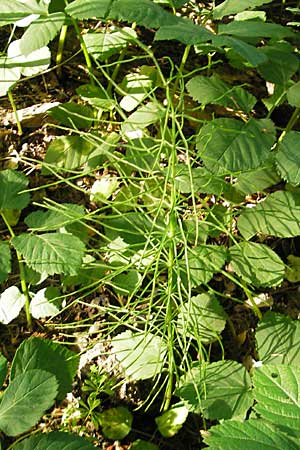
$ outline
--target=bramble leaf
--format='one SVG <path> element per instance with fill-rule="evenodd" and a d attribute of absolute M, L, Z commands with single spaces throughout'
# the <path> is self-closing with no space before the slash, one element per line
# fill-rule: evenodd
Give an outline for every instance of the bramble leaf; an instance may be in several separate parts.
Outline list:
<path fill-rule="evenodd" d="M 95 450 L 95 447 L 89 442 L 82 437 L 75 434 L 70 434 L 62 432 L 51 432 L 47 434 L 41 433 L 35 435 L 23 440 L 15 445 L 15 450 L 51 450 L 55 449 L 64 450 Z"/>
<path fill-rule="evenodd" d="M 284 137 L 282 141 L 278 144 L 278 150 L 275 157 L 276 161 L 277 167 L 283 179 L 285 180 L 293 186 L 296 186 L 300 184 L 300 156 L 298 151 L 300 143 L 300 133 L 296 131 L 289 131 Z"/>
<path fill-rule="evenodd" d="M 29 204 L 30 198 L 29 193 L 23 192 L 27 187 L 29 183 L 29 180 L 23 173 L 9 169 L 0 171 L 0 210 L 7 209 L 23 209 Z"/>

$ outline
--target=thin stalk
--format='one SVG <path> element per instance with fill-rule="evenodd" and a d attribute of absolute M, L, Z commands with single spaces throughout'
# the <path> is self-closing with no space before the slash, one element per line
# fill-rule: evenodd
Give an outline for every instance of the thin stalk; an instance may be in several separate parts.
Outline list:
<path fill-rule="evenodd" d="M 24 306 L 28 328 L 31 329 L 32 327 L 32 320 L 30 312 L 30 298 L 28 288 L 26 281 L 25 273 L 25 269 L 21 254 L 16 250 L 16 252 L 19 268 L 21 287 L 22 292 L 25 298 L 25 306 Z M 11 238 L 15 238 L 15 234 L 8 221 L 4 213 L 0 212 L 1 216 L 11 236 Z"/>
<path fill-rule="evenodd" d="M 56 58 L 57 72 L 58 75 L 62 74 L 61 73 L 61 67 L 63 51 L 65 43 L 67 31 L 68 29 L 68 25 L 63 25 L 61 29 L 59 38 L 58 47 Z"/>
<path fill-rule="evenodd" d="M 181 61 L 178 72 L 180 73 L 178 74 L 182 74 L 184 67 L 188 58 L 191 47 L 191 45 L 187 45 L 185 48 Z M 178 87 L 179 81 L 179 76 L 177 76 L 175 81 L 174 86 L 172 90 L 172 96 L 173 98 L 176 93 Z"/>
<path fill-rule="evenodd" d="M 94 84 L 94 79 L 92 74 L 93 72 L 93 68 L 91 59 L 88 51 L 84 41 L 81 34 L 79 27 L 75 19 L 72 18 L 71 20 L 75 30 L 80 43 L 81 48 L 83 52 L 85 59 L 89 75 L 91 84 L 95 85 Z"/>
<path fill-rule="evenodd" d="M 287 125 L 284 130 L 281 134 L 278 140 L 278 143 L 280 143 L 288 132 L 292 130 L 294 126 L 299 119 L 300 113 L 300 109 L 298 106 L 294 111 Z"/>
<path fill-rule="evenodd" d="M 16 105 L 14 101 L 13 96 L 11 90 L 8 90 L 8 98 L 12 107 L 15 117 L 17 125 L 18 130 L 18 134 L 21 136 L 23 133 L 22 127 L 20 122 L 18 113 Z"/>

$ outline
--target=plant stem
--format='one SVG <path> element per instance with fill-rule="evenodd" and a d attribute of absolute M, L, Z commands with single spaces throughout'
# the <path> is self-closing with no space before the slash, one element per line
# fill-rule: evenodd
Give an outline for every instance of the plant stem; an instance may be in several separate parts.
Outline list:
<path fill-rule="evenodd" d="M 181 61 L 180 66 L 178 72 L 178 74 L 182 74 L 184 67 L 188 58 L 191 47 L 191 45 L 187 45 L 185 48 Z M 176 78 L 172 92 L 172 98 L 175 95 L 178 87 L 179 81 L 179 77 L 177 74 Z"/>
<path fill-rule="evenodd" d="M 18 130 L 18 134 L 21 136 L 23 133 L 22 127 L 19 118 L 18 113 L 15 102 L 14 101 L 13 96 L 11 90 L 8 90 L 8 98 L 12 107 L 15 117 L 17 125 Z"/>
<path fill-rule="evenodd" d="M 81 34 L 79 27 L 75 19 L 72 18 L 72 23 L 76 32 L 78 38 L 80 42 L 80 45 L 84 55 L 88 71 L 90 79 L 91 84 L 95 85 L 94 84 L 94 79 L 92 75 L 93 69 L 92 62 L 88 51 L 84 41 Z"/>
<path fill-rule="evenodd" d="M 30 312 L 30 298 L 27 283 L 26 284 L 25 269 L 24 264 L 22 259 L 22 255 L 16 250 L 16 252 L 19 268 L 20 275 L 21 289 L 23 294 L 25 298 L 25 306 L 24 306 L 28 328 L 31 329 L 32 327 L 32 320 Z M 8 221 L 3 211 L 0 214 L 12 238 L 14 238 L 15 234 Z"/>
<path fill-rule="evenodd" d="M 57 72 L 58 75 L 61 75 L 61 66 L 63 51 L 66 38 L 67 31 L 68 29 L 68 25 L 63 25 L 61 29 L 61 30 L 59 38 L 58 47 L 56 58 Z"/>
<path fill-rule="evenodd" d="M 282 133 L 281 134 L 278 140 L 278 143 L 280 143 L 288 132 L 291 131 L 298 120 L 300 115 L 300 109 L 298 106 L 294 111 L 286 127 Z"/>

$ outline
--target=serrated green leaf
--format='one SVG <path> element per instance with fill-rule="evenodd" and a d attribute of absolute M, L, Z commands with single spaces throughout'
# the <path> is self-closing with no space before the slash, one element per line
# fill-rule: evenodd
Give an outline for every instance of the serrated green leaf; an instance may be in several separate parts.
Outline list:
<path fill-rule="evenodd" d="M 70 434 L 62 432 L 51 432 L 47 434 L 43 433 L 40 433 L 23 440 L 15 445 L 15 450 L 53 450 L 54 448 L 58 450 L 95 450 L 95 447 L 89 442 L 82 437 L 75 434 Z"/>
<path fill-rule="evenodd" d="M 203 76 L 196 76 L 189 81 L 186 86 L 189 93 L 194 99 L 204 106 L 210 103 L 217 104 L 234 109 L 240 109 L 246 112 L 250 112 L 257 100 L 254 96 L 239 86 L 231 86 L 223 81 L 214 73 L 211 77 Z"/>
<path fill-rule="evenodd" d="M 78 355 L 64 346 L 48 340 L 35 337 L 31 337 L 30 339 L 24 340 L 17 350 L 14 357 L 11 369 L 10 380 L 12 381 L 23 376 L 30 370 L 40 369 L 55 376 L 58 382 L 57 398 L 61 400 L 65 397 L 66 394 L 72 390 L 72 382 L 75 376 L 78 367 L 79 359 Z"/>
<path fill-rule="evenodd" d="M 211 245 L 200 245 L 192 249 L 190 249 L 187 254 L 187 264 L 185 258 L 180 264 L 182 270 L 181 277 L 184 284 L 190 283 L 191 287 L 196 287 L 202 284 L 205 284 L 209 282 L 215 273 L 219 272 L 226 260 L 227 254 L 226 250 L 223 246 Z M 189 273 L 189 276 L 186 274 Z"/>
<path fill-rule="evenodd" d="M 300 132 L 294 131 L 289 131 L 284 137 L 282 141 L 279 143 L 276 155 L 275 157 L 276 161 L 277 167 L 283 179 L 289 183 L 293 186 L 296 186 L 300 184 L 300 155 L 298 150 L 300 143 Z"/>
<path fill-rule="evenodd" d="M 258 50 L 267 57 L 268 61 L 264 63 L 259 65 L 258 71 L 263 78 L 268 81 L 272 82 L 276 84 L 286 84 L 289 80 L 296 72 L 299 66 L 299 60 L 297 56 L 293 54 L 291 49 L 288 48 L 286 51 L 284 47 L 268 45 Z"/>
<path fill-rule="evenodd" d="M 8 370 L 7 364 L 7 360 L 0 352 L 0 389 L 1 389 L 5 380 L 7 373 L 7 368 Z"/>
<path fill-rule="evenodd" d="M 260 202 L 253 208 L 246 208 L 238 218 L 238 228 L 243 237 L 248 240 L 256 234 L 259 233 L 284 238 L 298 236 L 300 233 L 300 198 L 298 193 L 296 193 L 285 191 L 278 191 L 269 195 L 265 200 Z"/>
<path fill-rule="evenodd" d="M 128 435 L 131 430 L 132 420 L 133 422 L 133 417 L 130 411 L 126 407 L 119 407 L 111 408 L 106 410 L 99 414 L 99 419 L 102 429 L 103 434 L 109 439 L 120 440 L 124 438 Z"/>
<path fill-rule="evenodd" d="M 275 131 L 273 123 L 267 119 L 263 119 L 259 120 L 251 119 L 246 124 L 240 121 L 233 119 L 221 118 L 213 121 L 202 127 L 198 136 L 196 145 L 200 156 L 204 163 L 206 168 L 215 174 L 222 173 L 232 173 L 254 169 L 260 166 L 269 156 L 273 144 L 275 140 Z"/>
<path fill-rule="evenodd" d="M 15 436 L 25 432 L 35 425 L 45 411 L 53 405 L 57 392 L 57 382 L 55 376 L 50 373 L 43 370 L 34 369 L 36 370 L 29 370 L 22 374 L 16 377 L 11 382 L 1 398 L 0 409 L 0 429 L 9 436 Z"/>
<path fill-rule="evenodd" d="M 237 183 L 234 184 L 234 186 L 237 190 L 245 195 L 249 195 L 253 193 L 260 192 L 264 191 L 267 188 L 280 182 L 281 178 L 277 173 L 274 161 L 272 158 L 269 162 L 268 159 L 261 167 L 245 172 L 244 172 L 237 176 Z"/>
<path fill-rule="evenodd" d="M 213 34 L 203 26 L 194 24 L 191 20 L 186 19 L 178 17 L 178 22 L 170 25 L 162 24 L 159 29 L 155 34 L 154 41 L 171 40 L 176 40 L 186 45 L 193 45 L 209 41 L 212 38 Z"/>
<path fill-rule="evenodd" d="M 44 288 L 38 291 L 32 298 L 30 304 L 30 312 L 32 316 L 37 319 L 54 316 L 60 312 L 61 304 L 61 299 L 57 299 L 61 295 L 58 289 L 50 286 L 51 287 Z"/>
<path fill-rule="evenodd" d="M 267 312 L 259 323 L 256 332 L 257 347 L 260 360 L 265 364 L 269 364 L 276 365 L 281 364 L 292 365 L 298 367 L 300 363 L 300 355 L 299 351 L 300 339 L 300 321 L 290 319 L 289 317 L 271 312 Z"/>
<path fill-rule="evenodd" d="M 19 68 L 22 75 L 28 77 L 32 76 L 44 71 L 49 67 L 51 60 L 51 54 L 49 48 L 46 46 L 33 51 L 30 53 L 24 53 L 21 49 L 21 40 L 15 40 L 10 43 L 7 50 L 7 53 L 9 64 L 14 67 Z"/>
<path fill-rule="evenodd" d="M 300 82 L 296 82 L 298 83 L 295 83 L 288 89 L 287 94 L 287 98 L 288 102 L 291 106 L 298 107 L 296 108 L 300 107 Z"/>
<path fill-rule="evenodd" d="M 253 401 L 251 379 L 244 366 L 234 361 L 219 361 L 214 363 L 201 365 L 196 362 L 189 373 L 183 376 L 176 391 L 176 395 L 180 397 L 184 401 L 190 411 L 198 413 L 203 413 L 205 417 L 211 420 L 216 420 L 236 418 L 244 418 Z"/>
<path fill-rule="evenodd" d="M 63 136 L 58 137 L 53 141 L 50 144 L 47 150 L 42 171 L 42 175 L 47 175 L 59 169 L 72 170 L 76 169 L 88 161 L 90 153 L 95 149 L 95 145 L 82 137 L 75 135 Z M 51 171 L 48 165 L 54 169 Z"/>
<path fill-rule="evenodd" d="M 226 314 L 223 308 L 215 297 L 208 294 L 204 293 L 191 297 L 189 301 L 180 305 L 177 323 L 177 331 L 185 336 L 189 336 L 197 339 L 204 343 L 208 343 L 214 341 L 223 330 L 226 323 Z"/>
<path fill-rule="evenodd" d="M 278 24 L 258 21 L 248 20 L 250 21 L 233 21 L 229 23 L 225 24 L 220 24 L 218 30 L 218 34 L 221 35 L 223 34 L 232 35 L 239 38 L 251 38 L 256 37 L 267 38 L 271 38 L 278 41 L 286 37 L 294 37 L 294 32 L 286 26 L 282 26 Z"/>
<path fill-rule="evenodd" d="M 236 273 L 247 283 L 251 284 L 256 287 L 266 287 L 275 286 L 279 284 L 283 281 L 285 272 L 285 265 L 279 256 L 270 248 L 266 245 L 252 242 L 247 242 L 245 241 L 230 247 L 231 265 L 235 273 Z"/>
<path fill-rule="evenodd" d="M 31 23 L 23 35 L 20 41 L 20 49 L 23 54 L 26 55 L 45 46 L 52 40 L 53 40 L 60 30 L 64 23 L 65 19 L 65 14 L 61 12 L 57 12 L 46 16 L 43 16 Z"/>
<path fill-rule="evenodd" d="M 253 378 L 254 390 L 254 396 L 257 402 L 254 409 L 262 418 L 277 425 L 281 428 L 291 429 L 296 432 L 299 432 L 300 420 L 300 368 L 286 365 L 264 365 L 255 369 Z"/>
<path fill-rule="evenodd" d="M 36 0 L 32 0 L 24 2 L 20 2 L 19 0 L 1 0 L 0 7 L 0 26 L 2 26 L 10 23 L 14 23 L 21 19 L 30 15 L 34 14 L 38 15 L 47 13 L 47 6 L 43 2 L 39 2 Z"/>
<path fill-rule="evenodd" d="M 90 194 L 90 201 L 97 203 L 101 203 L 107 201 L 111 196 L 117 189 L 119 185 L 119 181 L 118 177 L 113 176 L 111 177 L 106 177 L 104 176 L 100 179 L 95 181 L 91 187 Z"/>
<path fill-rule="evenodd" d="M 53 233 L 46 233 L 39 235 L 34 235 L 22 234 L 12 239 L 13 247 L 22 254 L 27 265 L 37 272 L 41 273 L 46 272 L 50 275 L 57 273 L 67 275 L 76 275 L 80 269 L 84 253 L 85 247 L 81 240 L 75 236 L 69 234 Z"/>
<path fill-rule="evenodd" d="M 166 354 L 166 345 L 160 337 L 148 332 L 146 334 L 134 332 L 128 330 L 115 336 L 112 340 L 112 351 L 120 363 L 127 377 L 134 380 L 147 379 L 152 378 L 161 373 L 163 367 Z"/>
<path fill-rule="evenodd" d="M 21 77 L 21 72 L 19 67 L 9 67 L 9 59 L 7 58 L 0 58 L 0 97 L 6 95 L 7 93 L 15 84 Z"/>
<path fill-rule="evenodd" d="M 138 2 L 135 0 L 115 0 L 112 4 L 112 6 L 108 14 L 109 18 L 120 22 L 125 21 L 130 23 L 134 22 L 141 26 L 148 28 L 157 28 L 163 25 L 169 25 L 178 23 L 178 18 L 174 15 L 166 11 L 157 4 L 156 4 L 150 0 L 139 0 Z"/>
<path fill-rule="evenodd" d="M 165 412 L 160 416 L 154 419 L 156 423 L 159 431 L 163 436 L 168 438 L 173 436 L 179 431 L 186 420 L 188 415 L 189 411 L 187 407 L 181 403 L 177 403 L 171 407 L 168 411 Z"/>
<path fill-rule="evenodd" d="M 204 442 L 209 446 L 209 450 L 267 450 L 281 450 L 285 449 L 292 450 L 299 450 L 299 445 L 287 435 L 278 431 L 276 427 L 266 421 L 250 419 L 250 420 L 244 422 L 238 421 L 226 421 L 220 425 L 217 425 L 210 428 L 209 432 L 209 436 L 204 438 Z"/>
<path fill-rule="evenodd" d="M 52 231 L 64 227 L 68 229 L 68 226 L 73 223 L 79 221 L 83 219 L 85 214 L 85 210 L 83 206 L 70 203 L 63 203 L 58 205 L 55 205 L 55 209 L 44 211 L 39 210 L 31 213 L 26 217 L 24 221 L 30 230 L 37 231 Z"/>
<path fill-rule="evenodd" d="M 271 2 L 273 0 L 224 0 L 221 4 L 214 8 L 213 13 L 213 17 L 218 20 L 223 18 L 225 16 L 234 14 L 245 11 L 247 9 L 252 9 L 258 6 Z"/>
<path fill-rule="evenodd" d="M 8 324 L 18 316 L 25 303 L 25 297 L 19 290 L 16 286 L 11 286 L 1 293 L 0 298 L 0 322 L 4 324 Z"/>
<path fill-rule="evenodd" d="M 76 90 L 76 93 L 85 101 L 89 103 L 93 107 L 99 108 L 105 111 L 110 111 L 116 106 L 116 101 L 108 95 L 108 94 L 102 87 L 89 84 L 79 86 Z"/>
<path fill-rule="evenodd" d="M 106 17 L 110 7 L 112 3 L 112 0 L 76 0 L 66 5 L 65 12 L 71 16 L 77 19 L 102 18 Z"/>
<path fill-rule="evenodd" d="M 248 62 L 254 67 L 267 63 L 268 57 L 257 48 L 239 39 L 230 36 L 224 35 L 217 35 L 212 38 L 212 42 L 215 46 L 220 47 L 230 48 L 241 57 Z"/>
<path fill-rule="evenodd" d="M 208 171 L 206 168 L 202 167 L 190 168 L 185 164 L 178 164 L 176 167 L 175 185 L 178 190 L 183 193 L 191 193 L 193 188 L 194 192 L 199 192 L 208 194 L 221 195 L 226 189 L 226 183 L 223 177 L 219 177 L 213 173 Z"/>
<path fill-rule="evenodd" d="M 165 109 L 158 103 L 149 102 L 146 104 L 141 106 L 133 113 L 122 122 L 121 129 L 122 133 L 126 135 L 129 138 L 141 138 L 143 134 L 143 129 L 147 127 L 152 124 L 162 120 L 165 114 Z"/>
<path fill-rule="evenodd" d="M 120 107 L 126 111 L 129 112 L 136 108 L 140 103 L 144 100 L 151 88 L 153 83 L 152 79 L 150 75 L 146 73 L 130 73 L 123 78 L 122 85 L 122 90 L 128 93 L 124 96 L 120 102 Z"/>
<path fill-rule="evenodd" d="M 135 441 L 132 444 L 131 450 L 159 450 L 159 449 L 156 445 L 146 441 L 139 439 Z"/>
<path fill-rule="evenodd" d="M 26 190 L 29 183 L 29 179 L 22 173 L 9 169 L 0 171 L 0 210 L 7 209 L 22 209 L 26 207 L 29 203 L 30 197 L 28 193 L 23 193 L 22 191 Z"/>
<path fill-rule="evenodd" d="M 90 127 L 95 119 L 92 108 L 87 105 L 83 105 L 72 102 L 68 102 L 58 106 L 54 107 L 49 110 L 49 115 L 62 125 L 77 129 L 82 129 Z M 69 137 L 74 137 L 72 136 L 66 136 Z"/>
<path fill-rule="evenodd" d="M 136 270 L 130 270 L 126 272 L 119 274 L 112 279 L 112 284 L 114 291 L 121 295 L 129 295 L 133 293 L 137 288 L 140 284 L 142 279 L 142 275 Z"/>
<path fill-rule="evenodd" d="M 0 242 L 0 283 L 1 283 L 7 279 L 8 275 L 11 271 L 11 254 L 10 250 L 9 243 L 4 241 L 5 242 Z"/>
<path fill-rule="evenodd" d="M 96 59 L 101 61 L 105 61 L 113 55 L 120 52 L 124 48 L 137 37 L 136 32 L 132 29 L 128 27 L 123 28 L 118 28 L 111 31 L 102 32 L 102 33 L 97 32 L 89 33 L 83 35 L 83 39 L 89 53 Z"/>

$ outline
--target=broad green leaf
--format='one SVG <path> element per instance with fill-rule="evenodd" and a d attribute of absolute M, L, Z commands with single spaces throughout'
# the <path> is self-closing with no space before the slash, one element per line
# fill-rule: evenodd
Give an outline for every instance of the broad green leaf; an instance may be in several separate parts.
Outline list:
<path fill-rule="evenodd" d="M 285 238 L 292 237 L 300 235 L 300 200 L 299 193 L 284 191 L 277 191 L 270 195 L 264 200 L 259 203 L 253 208 L 246 208 L 238 218 L 238 228 L 243 237 L 248 240 L 258 233 Z"/>
<path fill-rule="evenodd" d="M 299 432 L 300 422 L 300 368 L 286 365 L 264 365 L 255 369 L 253 378 L 254 390 L 254 396 L 257 403 L 254 408 L 261 418 L 287 429 L 289 428 L 296 432 Z"/>
<path fill-rule="evenodd" d="M 28 193 L 23 193 L 22 191 L 26 190 L 29 183 L 29 179 L 22 173 L 9 169 L 0 171 L 0 210 L 7 209 L 22 209 L 26 207 L 29 203 L 30 197 Z"/>
<path fill-rule="evenodd" d="M 35 337 L 31 337 L 30 339 L 24 340 L 17 350 L 14 357 L 11 369 L 10 380 L 12 381 L 23 376 L 30 370 L 40 369 L 55 376 L 58 382 L 57 399 L 62 400 L 68 392 L 71 392 L 72 388 L 72 383 L 78 367 L 79 359 L 78 355 L 61 344 L 56 343 L 48 340 Z"/>
<path fill-rule="evenodd" d="M 7 54 L 10 64 L 20 69 L 21 74 L 27 77 L 32 76 L 44 71 L 49 67 L 51 60 L 51 54 L 49 48 L 46 46 L 37 49 L 30 53 L 24 53 L 21 49 L 21 40 L 14 40 L 8 47 Z"/>
<path fill-rule="evenodd" d="M 293 75 L 295 74 L 299 67 L 299 60 L 297 56 L 293 54 L 291 48 L 285 49 L 284 47 L 267 45 L 258 50 L 267 57 L 268 61 L 264 63 L 259 65 L 258 71 L 263 78 L 268 81 L 272 82 L 276 84 L 286 84 Z"/>
<path fill-rule="evenodd" d="M 239 421 L 226 421 L 220 425 L 213 426 L 209 430 L 209 435 L 204 438 L 204 442 L 209 446 L 209 450 L 279 450 L 299 450 L 299 445 L 286 434 L 279 432 L 277 428 L 268 422 L 260 420 L 251 419 L 243 422 Z"/>
<path fill-rule="evenodd" d="M 269 156 L 273 144 L 275 140 L 275 131 L 273 123 L 267 119 L 256 120 L 251 118 L 246 124 L 235 119 L 221 118 L 208 123 L 200 129 L 200 133 L 197 137 L 197 147 L 199 154 L 207 169 L 214 173 L 231 173 L 259 168 Z"/>
<path fill-rule="evenodd" d="M 49 110 L 49 115 L 62 125 L 77 129 L 82 129 L 90 127 L 95 119 L 93 111 L 90 106 L 83 105 L 72 102 L 68 102 L 54 107 Z"/>
<path fill-rule="evenodd" d="M 108 31 L 100 33 L 98 32 L 94 32 L 88 33 L 83 35 L 83 39 L 89 53 L 96 59 L 101 61 L 105 61 L 113 55 L 120 52 L 124 48 L 137 37 L 136 32 L 132 29 L 128 27 L 114 29 L 108 33 Z"/>
<path fill-rule="evenodd" d="M 220 195 L 226 191 L 226 182 L 224 181 L 224 177 L 219 177 L 214 174 L 203 167 L 190 168 L 185 164 L 178 164 L 176 167 L 175 185 L 178 190 L 183 193 L 191 193 L 193 188 L 194 192 L 199 192 L 209 194 Z"/>
<path fill-rule="evenodd" d="M 218 20 L 223 18 L 225 16 L 234 14 L 245 11 L 247 9 L 252 9 L 258 6 L 271 2 L 273 0 L 226 0 L 213 9 L 213 17 Z"/>
<path fill-rule="evenodd" d="M 180 306 L 177 323 L 177 331 L 185 336 L 189 336 L 197 339 L 204 343 L 208 343 L 214 341 L 223 330 L 226 323 L 226 314 L 223 308 L 215 297 L 209 294 L 205 293 L 191 297 L 190 300 Z"/>
<path fill-rule="evenodd" d="M 280 182 L 281 178 L 277 173 L 274 161 L 273 159 L 268 160 L 260 167 L 246 172 L 242 172 L 241 174 L 237 176 L 237 182 L 234 186 L 237 190 L 245 195 L 250 195 L 250 194 L 263 191 L 269 187 L 276 184 Z"/>
<path fill-rule="evenodd" d="M 276 155 L 276 161 L 277 167 L 283 179 L 289 183 L 293 186 L 296 186 L 300 184 L 300 155 L 298 150 L 300 143 L 300 132 L 294 131 L 290 131 L 284 136 L 283 140 L 279 143 Z"/>
<path fill-rule="evenodd" d="M 98 134 L 97 138 L 93 144 L 93 148 L 91 152 L 88 156 L 85 166 L 88 169 L 97 169 L 104 164 L 104 162 L 114 159 L 113 152 L 116 147 L 118 142 L 119 142 L 120 138 L 119 134 L 115 132 L 110 132 L 112 133 L 100 135 Z"/>
<path fill-rule="evenodd" d="M 8 275 L 11 271 L 11 254 L 9 244 L 8 242 L 4 241 L 5 242 L 0 242 L 0 283 L 1 283 L 7 279 Z"/>
<path fill-rule="evenodd" d="M 268 57 L 257 48 L 239 39 L 230 36 L 224 35 L 217 35 L 212 38 L 212 42 L 215 46 L 220 47 L 230 48 L 245 60 L 251 64 L 251 66 L 256 67 L 268 61 Z"/>
<path fill-rule="evenodd" d="M 35 294 L 31 300 L 30 305 L 30 312 L 32 316 L 37 319 L 54 316 L 60 312 L 61 304 L 61 299 L 57 299 L 61 295 L 58 289 L 55 287 L 49 286 L 51 287 L 44 288 L 40 290 Z"/>
<path fill-rule="evenodd" d="M 231 247 L 229 251 L 231 259 L 231 266 L 235 273 L 241 277 L 245 282 L 251 284 L 256 287 L 265 287 L 276 286 L 283 282 L 285 271 L 285 265 L 279 256 L 270 248 L 266 245 L 257 243 L 244 241 Z"/>
<path fill-rule="evenodd" d="M 119 406 L 120 407 L 111 408 L 104 411 L 99 414 L 99 419 L 102 429 L 103 435 L 109 439 L 117 440 L 121 440 L 125 438 L 130 432 L 133 419 L 131 412 L 125 407 Z"/>
<path fill-rule="evenodd" d="M 233 361 L 220 361 L 210 364 L 205 364 L 195 363 L 190 372 L 183 376 L 176 391 L 176 395 L 183 399 L 190 411 L 198 413 L 203 413 L 205 418 L 212 420 L 216 420 L 238 418 L 245 418 L 247 412 L 253 402 L 251 379 L 247 371 L 243 365 Z"/>
<path fill-rule="evenodd" d="M 288 102 L 291 106 L 298 107 L 296 108 L 300 107 L 300 82 L 297 82 L 290 87 L 287 92 L 287 98 Z"/>
<path fill-rule="evenodd" d="M 131 450 L 159 450 L 159 449 L 156 445 L 149 442 L 145 441 L 141 439 L 138 439 L 132 443 Z"/>
<path fill-rule="evenodd" d="M 69 203 L 62 203 L 55 206 L 53 210 L 43 211 L 39 210 L 31 213 L 26 217 L 24 221 L 30 230 L 37 231 L 48 231 L 57 230 L 60 228 L 64 227 L 68 230 L 69 225 L 84 219 L 85 211 L 83 206 L 75 204 Z"/>
<path fill-rule="evenodd" d="M 101 109 L 105 111 L 111 111 L 116 106 L 116 101 L 112 98 L 109 95 L 102 87 L 89 84 L 79 86 L 76 90 L 76 93 L 85 101 L 89 103 L 92 106 Z"/>
<path fill-rule="evenodd" d="M 9 64 L 9 59 L 7 58 L 0 58 L 0 97 L 6 95 L 9 90 L 10 89 L 11 89 L 20 78 L 21 76 L 21 72 L 19 67 L 10 67 Z"/>
<path fill-rule="evenodd" d="M 124 96 L 120 102 L 120 107 L 124 109 L 125 111 L 130 112 L 138 106 L 146 97 L 152 86 L 153 82 L 150 74 L 144 73 L 130 73 L 123 78 L 122 85 L 122 90 L 128 93 Z"/>
<path fill-rule="evenodd" d="M 154 41 L 171 40 L 175 40 L 180 42 L 186 45 L 193 45 L 209 41 L 213 37 L 212 33 L 203 26 L 194 24 L 191 20 L 184 19 L 182 18 L 178 18 L 178 22 L 170 25 L 162 24 L 159 29 L 155 34 Z"/>
<path fill-rule="evenodd" d="M 192 97 L 202 105 L 206 105 L 210 103 L 217 104 L 234 109 L 240 109 L 246 112 L 250 112 L 257 101 L 255 97 L 239 86 L 231 86 L 223 81 L 214 73 L 211 77 L 203 76 L 197 76 L 191 79 L 186 86 L 189 93 Z"/>
<path fill-rule="evenodd" d="M 258 37 L 271 38 L 278 41 L 286 37 L 292 37 L 295 35 L 293 31 L 286 26 L 282 26 L 278 24 L 258 21 L 248 20 L 250 21 L 233 21 L 227 24 L 220 24 L 218 30 L 218 35 L 227 34 L 232 35 L 239 38 L 252 38 Z"/>
<path fill-rule="evenodd" d="M 25 439 L 18 443 L 14 446 L 15 450 L 52 450 L 56 449 L 63 450 L 95 450 L 95 447 L 89 442 L 82 437 L 74 433 L 70 434 L 62 432 L 51 432 L 47 434 L 43 433 L 37 434 Z"/>
<path fill-rule="evenodd" d="M 7 360 L 0 352 L 0 389 L 1 389 L 5 380 L 7 373 Z"/>
<path fill-rule="evenodd" d="M 106 17 L 112 2 L 112 0 L 76 0 L 66 5 L 65 12 L 71 16 L 77 19 L 102 18 Z"/>
<path fill-rule="evenodd" d="M 205 284 L 209 282 L 215 273 L 219 272 L 226 260 L 227 256 L 226 250 L 223 246 L 211 245 L 200 245 L 192 249 L 188 250 L 187 257 L 187 264 L 185 258 L 179 263 L 182 268 L 181 278 L 184 284 L 190 283 L 191 287 L 196 287 L 202 284 Z"/>
<path fill-rule="evenodd" d="M 124 370 L 125 376 L 133 380 L 141 380 L 152 378 L 161 373 L 166 355 L 166 345 L 160 337 L 148 332 L 146 334 L 134 332 L 128 330 L 117 335 L 112 340 L 112 350 Z"/>
<path fill-rule="evenodd" d="M 61 12 L 57 12 L 59 13 L 50 14 L 46 16 L 43 16 L 32 22 L 23 35 L 20 41 L 20 49 L 23 54 L 27 55 L 45 46 L 52 40 L 53 40 L 60 30 L 64 23 L 65 19 L 65 14 Z"/>
<path fill-rule="evenodd" d="M 123 121 L 121 126 L 121 130 L 124 135 L 129 138 L 141 138 L 143 135 L 143 130 L 150 125 L 159 121 L 162 120 L 165 114 L 165 109 L 158 103 L 149 102 L 146 104 L 141 106 L 133 113 Z"/>
<path fill-rule="evenodd" d="M 57 392 L 57 382 L 55 376 L 50 373 L 43 370 L 36 369 L 27 371 L 13 379 L 5 391 L 1 399 L 0 408 L 0 429 L 9 436 L 16 436 L 27 431 L 34 426 L 47 409 L 53 405 Z"/>
<path fill-rule="evenodd" d="M 100 178 L 101 179 L 95 181 L 91 187 L 90 194 L 90 201 L 97 203 L 101 203 L 107 201 L 111 196 L 117 189 L 119 185 L 118 177 L 113 176 L 111 177 L 106 177 L 104 176 Z"/>
<path fill-rule="evenodd" d="M 189 412 L 188 408 L 182 403 L 178 403 L 173 405 L 169 410 L 165 412 L 160 416 L 155 419 L 159 431 L 164 437 L 168 438 L 173 436 L 179 431 L 186 420 Z"/>
<path fill-rule="evenodd" d="M 109 18 L 120 22 L 125 21 L 130 23 L 134 22 L 141 26 L 148 28 L 157 28 L 163 25 L 171 25 L 176 24 L 179 20 L 179 18 L 165 10 L 150 0 L 114 0 L 111 8 L 108 14 Z"/>
<path fill-rule="evenodd" d="M 50 144 L 47 150 L 42 170 L 42 174 L 47 175 L 59 169 L 72 170 L 77 169 L 87 162 L 91 153 L 95 148 L 95 144 L 78 135 L 59 136 L 53 141 Z M 49 170 L 51 166 L 52 170 Z"/>
<path fill-rule="evenodd" d="M 273 364 L 271 365 L 285 364 L 288 366 L 294 366 L 299 367 L 300 361 L 300 354 L 299 350 L 300 340 L 300 324 L 299 320 L 293 320 L 286 316 L 271 312 L 267 312 L 259 323 L 256 332 L 256 337 L 258 353 L 260 359 L 265 364 Z"/>
<path fill-rule="evenodd" d="M 54 233 L 44 233 L 46 234 L 36 235 L 22 234 L 12 239 L 13 247 L 22 254 L 27 265 L 37 272 L 41 273 L 46 272 L 50 275 L 56 274 L 76 275 L 80 269 L 85 248 L 84 245 L 80 239 L 70 234 Z"/>
<path fill-rule="evenodd" d="M 18 316 L 25 303 L 25 297 L 19 290 L 16 286 L 12 286 L 3 291 L 0 295 L 0 322 L 4 324 L 8 324 Z"/>
<path fill-rule="evenodd" d="M 0 7 L 0 26 L 11 23 L 14 23 L 23 18 L 29 16 L 33 14 L 38 15 L 47 13 L 47 6 L 43 2 L 39 2 L 36 0 L 27 0 L 26 2 L 22 2 L 18 0 L 1 0 Z"/>
<path fill-rule="evenodd" d="M 133 293 L 141 283 L 142 277 L 142 275 L 136 270 L 131 270 L 121 273 L 114 277 L 113 278 L 111 282 L 114 290 L 116 292 L 120 295 L 129 295 Z"/>
<path fill-rule="evenodd" d="M 288 267 L 287 265 L 286 270 L 286 279 L 292 283 L 296 283 L 300 281 L 300 257 L 291 254 L 287 256 Z"/>

